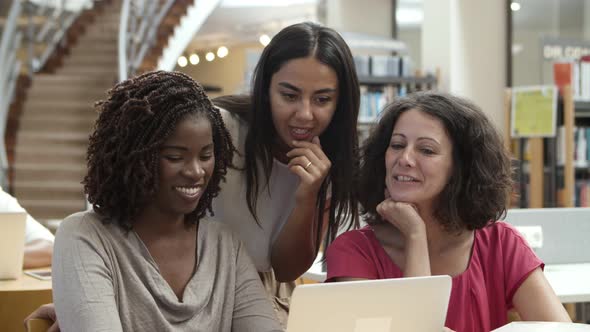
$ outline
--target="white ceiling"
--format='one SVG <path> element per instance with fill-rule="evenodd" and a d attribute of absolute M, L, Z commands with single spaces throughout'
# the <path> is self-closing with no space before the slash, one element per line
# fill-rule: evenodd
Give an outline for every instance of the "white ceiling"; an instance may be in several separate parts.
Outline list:
<path fill-rule="evenodd" d="M 271 6 L 246 6 L 238 7 L 221 5 L 215 9 L 205 22 L 193 39 L 187 50 L 199 50 L 218 46 L 222 44 L 229 46 L 247 43 L 256 42 L 262 32 L 272 36 L 284 27 L 302 21 L 317 21 L 316 9 L 316 0 L 301 0 L 297 1 L 291 0 L 292 4 L 288 6 L 280 5 L 276 2 Z M 257 4 L 265 1 L 256 0 Z M 231 0 L 230 2 L 238 2 L 238 0 Z"/>
<path fill-rule="evenodd" d="M 585 12 L 590 13 L 590 0 L 518 0 L 521 6 L 521 10 L 513 12 L 513 16 L 514 28 L 531 30 L 535 29 L 542 30 L 554 28 L 556 29 L 579 28 L 584 25 L 584 19 L 590 20 L 590 17 L 584 18 Z"/>
<path fill-rule="evenodd" d="M 262 33 L 273 35 L 281 29 L 290 24 L 307 20 L 317 21 L 317 2 L 322 0 L 223 0 L 220 6 L 214 10 L 201 29 L 195 36 L 187 50 L 199 50 L 216 47 L 222 44 L 230 46 L 237 44 L 256 42 Z M 590 17 L 584 18 L 584 12 L 589 12 L 590 0 L 517 0 L 521 5 L 521 9 L 513 13 L 514 29 L 540 29 L 551 27 L 558 29 L 566 29 L 570 27 L 579 27 L 583 25 L 585 19 L 590 21 Z M 398 20 L 400 27 L 409 29 L 420 28 L 423 0 L 398 0 Z"/>

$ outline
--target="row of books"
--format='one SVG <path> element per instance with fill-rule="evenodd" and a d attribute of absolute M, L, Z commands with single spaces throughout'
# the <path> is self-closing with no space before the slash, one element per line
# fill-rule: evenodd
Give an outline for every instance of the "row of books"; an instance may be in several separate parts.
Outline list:
<path fill-rule="evenodd" d="M 544 172 L 544 177 L 543 182 L 544 186 L 543 195 L 543 207 L 567 207 L 564 203 L 566 193 L 564 189 L 564 175 L 563 168 L 558 168 L 556 173 L 548 172 Z M 510 206 L 513 207 L 530 205 L 530 175 L 528 171 L 522 174 L 522 178 L 517 177 L 515 180 Z M 573 200 L 574 207 L 590 207 L 590 178 L 586 177 L 575 181 L 574 185 Z M 520 180 L 526 184 L 521 186 Z M 552 181 L 555 176 L 555 182 Z"/>
<path fill-rule="evenodd" d="M 378 88 L 363 86 L 360 87 L 361 96 L 360 103 L 359 116 L 358 121 L 361 123 L 372 123 L 377 121 L 381 112 L 387 104 L 391 103 L 397 97 L 406 95 L 408 93 L 408 89 L 406 85 L 402 84 L 398 86 L 386 85 Z"/>
<path fill-rule="evenodd" d="M 358 77 L 359 76 L 392 77 L 408 77 L 413 75 L 413 64 L 411 58 L 408 56 L 386 55 L 354 55 L 353 57 Z"/>
<path fill-rule="evenodd" d="M 561 87 L 567 85 L 572 86 L 574 98 L 574 100 L 583 101 L 590 101 L 590 55 L 586 55 L 575 61 L 566 61 L 554 62 L 553 67 L 554 81 L 557 86 Z"/>
<path fill-rule="evenodd" d="M 590 168 L 590 127 L 575 126 L 574 129 L 574 167 L 579 168 Z M 565 164 L 565 127 L 559 126 L 557 133 L 557 165 L 561 166 Z"/>
<path fill-rule="evenodd" d="M 590 207 L 590 179 L 586 179 L 582 180 L 578 180 L 575 182 L 574 193 L 574 203 L 575 207 Z"/>

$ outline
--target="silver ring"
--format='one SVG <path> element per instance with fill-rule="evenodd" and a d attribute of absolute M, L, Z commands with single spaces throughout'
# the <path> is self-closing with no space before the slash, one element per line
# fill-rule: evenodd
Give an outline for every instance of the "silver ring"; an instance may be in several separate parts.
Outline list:
<path fill-rule="evenodd" d="M 308 163 L 304 168 L 304 170 L 307 170 L 309 167 L 310 165 L 311 167 L 312 163 L 310 160 Z"/>

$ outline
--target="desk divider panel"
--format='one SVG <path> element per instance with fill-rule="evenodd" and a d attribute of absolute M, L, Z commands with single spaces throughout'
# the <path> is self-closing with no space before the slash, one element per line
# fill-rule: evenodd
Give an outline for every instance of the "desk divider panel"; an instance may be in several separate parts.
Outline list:
<path fill-rule="evenodd" d="M 540 209 L 509 209 L 505 221 L 515 226 L 542 226 L 543 247 L 534 249 L 538 256 L 543 260 L 545 264 L 559 264 L 590 263 L 590 208 L 544 208 Z"/>

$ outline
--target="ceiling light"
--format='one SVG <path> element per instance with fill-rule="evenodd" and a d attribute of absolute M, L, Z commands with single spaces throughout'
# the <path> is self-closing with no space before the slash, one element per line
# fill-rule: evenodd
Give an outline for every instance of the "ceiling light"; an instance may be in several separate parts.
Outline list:
<path fill-rule="evenodd" d="M 265 47 L 270 43 L 271 39 L 267 34 L 262 34 L 259 38 L 259 42 Z"/>
<path fill-rule="evenodd" d="M 215 58 L 215 54 L 212 52 L 207 52 L 206 57 L 205 55 L 206 60 L 210 62 L 214 60 Z"/>
<path fill-rule="evenodd" d="M 223 46 L 220 46 L 217 51 L 217 55 L 219 58 L 223 58 L 228 55 L 229 52 L 227 47 Z"/>
<path fill-rule="evenodd" d="M 190 55 L 189 60 L 192 65 L 197 65 L 200 61 L 200 60 L 199 56 L 195 53 L 194 53 Z"/>
<path fill-rule="evenodd" d="M 177 62 L 180 67 L 185 67 L 188 63 L 187 58 L 185 56 L 181 56 L 179 57 Z"/>
<path fill-rule="evenodd" d="M 513 11 L 517 11 L 521 9 L 521 7 L 520 3 L 516 2 L 512 2 L 510 6 L 511 10 Z"/>

